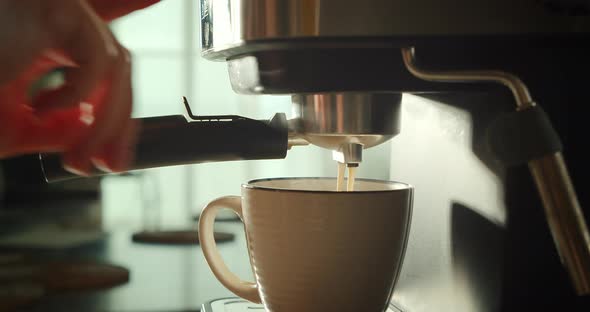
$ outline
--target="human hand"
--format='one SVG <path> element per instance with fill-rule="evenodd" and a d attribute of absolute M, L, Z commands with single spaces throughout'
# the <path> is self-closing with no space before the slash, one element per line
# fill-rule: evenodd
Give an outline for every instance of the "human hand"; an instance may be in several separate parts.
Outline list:
<path fill-rule="evenodd" d="M 136 125 L 130 119 L 132 98 L 130 76 L 131 72 L 130 55 L 115 39 L 106 25 L 85 0 L 35 0 L 17 1 L 0 1 L 0 63 L 3 69 L 0 75 L 0 157 L 5 157 L 37 152 L 63 152 L 64 166 L 71 171 L 81 174 L 89 174 L 93 165 L 112 172 L 125 170 L 132 158 L 132 149 Z M 65 71 L 65 84 L 57 89 L 45 92 L 33 99 L 28 94 L 31 84 L 43 74 L 56 67 L 62 67 Z M 129 12 L 135 8 L 129 0 L 126 7 Z M 101 13 L 116 12 L 107 10 L 109 6 L 104 6 Z"/>

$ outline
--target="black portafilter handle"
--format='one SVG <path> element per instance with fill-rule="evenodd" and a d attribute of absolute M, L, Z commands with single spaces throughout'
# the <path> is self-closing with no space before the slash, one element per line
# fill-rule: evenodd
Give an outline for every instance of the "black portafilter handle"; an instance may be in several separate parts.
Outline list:
<path fill-rule="evenodd" d="M 143 118 L 139 118 L 141 125 L 137 144 L 135 148 L 135 159 L 129 171 L 143 169 L 168 166 L 213 162 L 238 160 L 279 159 L 285 158 L 288 148 L 288 127 L 285 114 L 277 113 L 269 120 L 256 120 L 234 115 L 210 116 L 200 117 L 189 122 L 183 115 L 175 115 Z M 42 168 L 47 182 L 55 182 L 81 177 L 66 171 L 63 167 L 60 154 L 41 154 L 40 159 Z M 96 170 L 95 175 L 102 175 L 107 173 Z"/>

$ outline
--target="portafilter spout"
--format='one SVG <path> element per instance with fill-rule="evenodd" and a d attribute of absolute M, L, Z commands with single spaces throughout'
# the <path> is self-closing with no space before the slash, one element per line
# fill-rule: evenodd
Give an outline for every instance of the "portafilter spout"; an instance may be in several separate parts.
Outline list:
<path fill-rule="evenodd" d="M 334 160 L 351 166 L 358 165 L 362 160 L 363 149 L 369 148 L 380 144 L 392 138 L 400 132 L 400 118 L 401 94 L 397 93 L 373 92 L 343 92 L 339 93 L 299 94 L 292 95 L 293 113 L 295 119 L 290 121 L 295 133 L 313 145 L 332 150 Z"/>

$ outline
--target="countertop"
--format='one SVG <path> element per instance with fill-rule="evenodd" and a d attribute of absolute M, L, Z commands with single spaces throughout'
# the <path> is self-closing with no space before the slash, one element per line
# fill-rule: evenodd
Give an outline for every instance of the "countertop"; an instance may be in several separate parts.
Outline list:
<path fill-rule="evenodd" d="M 18 311 L 83 311 L 128 312 L 151 311 L 167 312 L 180 311 L 198 311 L 204 302 L 214 299 L 233 296 L 214 277 L 206 263 L 199 246 L 170 246 L 136 243 L 131 240 L 132 231 L 115 231 L 108 233 L 100 243 L 68 251 L 63 254 L 40 254 L 36 257 L 95 260 L 124 267 L 130 270 L 130 278 L 128 283 L 105 290 L 81 292 L 73 292 L 46 296 L 30 306 Z M 218 247 L 229 268 L 244 279 L 253 280 L 248 258 L 242 223 L 235 222 L 217 222 L 215 231 L 235 233 L 234 241 L 219 243 Z"/>

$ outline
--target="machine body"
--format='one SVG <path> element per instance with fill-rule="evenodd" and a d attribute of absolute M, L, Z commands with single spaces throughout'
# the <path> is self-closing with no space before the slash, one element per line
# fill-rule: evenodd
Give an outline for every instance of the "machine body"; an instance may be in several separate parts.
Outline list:
<path fill-rule="evenodd" d="M 214 61 L 227 61 L 230 81 L 235 92 L 247 94 L 291 94 L 296 111 L 308 120 L 298 132 L 312 144 L 336 150 L 335 160 L 353 162 L 358 160 L 357 135 L 343 131 L 344 127 L 321 127 L 343 116 L 342 124 L 353 125 L 361 117 L 342 114 L 325 106 L 332 98 L 324 94 L 392 92 L 417 94 L 428 97 L 446 93 L 470 93 L 477 92 L 501 94 L 508 97 L 515 115 L 545 103 L 543 97 L 535 97 L 535 93 L 548 94 L 540 85 L 561 87 L 565 93 L 573 91 L 564 83 L 553 81 L 546 68 L 549 63 L 570 64 L 561 56 L 569 54 L 584 55 L 581 44 L 590 32 L 589 4 L 582 1 L 455 1 L 450 5 L 427 0 L 411 1 L 370 0 L 362 3 L 336 0 L 282 1 L 265 0 L 253 1 L 223 1 L 201 0 L 202 55 Z M 544 152 L 532 152 L 530 157 L 521 160 L 519 164 L 527 163 L 545 209 L 545 214 L 559 257 L 567 270 L 575 293 L 581 296 L 590 295 L 590 239 L 584 216 L 562 155 L 560 144 L 546 143 L 535 147 Z M 548 122 L 550 118 L 543 117 L 525 131 L 532 134 L 525 140 L 545 142 L 557 136 Z M 376 145 L 394 136 L 388 130 L 385 136 L 379 124 L 383 121 L 372 120 L 372 137 Z M 505 185 L 507 196 L 525 196 L 511 194 L 511 180 L 506 180 Z M 535 85 L 533 92 L 529 92 L 528 81 Z M 538 134 L 533 129 L 550 129 Z M 561 71 L 558 64 L 551 72 Z M 417 176 L 426 174 L 418 169 Z M 365 142 L 364 148 L 374 144 Z M 339 137 L 338 144 L 331 141 Z"/>

